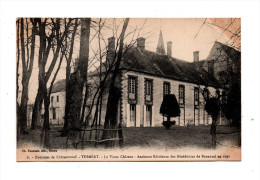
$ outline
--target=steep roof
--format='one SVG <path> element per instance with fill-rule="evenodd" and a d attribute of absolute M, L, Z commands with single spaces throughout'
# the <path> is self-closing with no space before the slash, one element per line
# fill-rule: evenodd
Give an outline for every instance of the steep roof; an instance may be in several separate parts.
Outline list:
<path fill-rule="evenodd" d="M 139 72 L 147 73 L 147 74 L 159 76 L 171 79 L 199 84 L 208 85 L 218 87 L 219 85 L 218 81 L 214 77 L 208 73 L 202 68 L 199 68 L 196 64 L 188 62 L 161 54 L 138 48 L 132 48 L 126 54 L 123 61 L 122 60 L 121 68 Z"/>
<path fill-rule="evenodd" d="M 66 89 L 66 79 L 61 79 L 63 80 L 60 80 L 54 83 L 52 90 L 52 93 L 65 91 Z"/>
<path fill-rule="evenodd" d="M 229 46 L 217 41 L 216 40 L 207 58 L 207 60 L 216 60 L 216 59 L 222 52 L 221 53 L 222 49 L 224 54 L 225 53 L 232 61 L 240 61 L 241 57 L 241 52 L 232 47 Z"/>
<path fill-rule="evenodd" d="M 201 60 L 197 62 L 193 62 L 193 64 L 194 64 L 201 68 L 202 66 L 203 68 L 203 64 L 207 61 L 205 60 Z"/>

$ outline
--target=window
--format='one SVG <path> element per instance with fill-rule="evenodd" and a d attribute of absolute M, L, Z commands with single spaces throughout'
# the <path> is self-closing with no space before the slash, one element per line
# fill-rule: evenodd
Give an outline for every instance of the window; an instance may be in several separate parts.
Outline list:
<path fill-rule="evenodd" d="M 145 82 L 146 91 L 146 95 L 151 95 L 152 88 L 152 84 L 151 81 L 147 80 Z"/>
<path fill-rule="evenodd" d="M 168 82 L 164 82 L 163 85 L 163 95 L 171 94 L 170 93 L 170 83 Z"/>
<path fill-rule="evenodd" d="M 59 102 L 59 96 L 57 96 L 57 102 Z"/>
<path fill-rule="evenodd" d="M 57 109 L 53 108 L 53 119 L 56 119 L 56 110 Z"/>
<path fill-rule="evenodd" d="M 209 93 L 208 89 L 205 88 L 203 92 L 203 96 L 206 101 L 209 97 Z"/>
<path fill-rule="evenodd" d="M 51 99 L 51 103 L 53 103 L 54 97 L 52 95 Z"/>
<path fill-rule="evenodd" d="M 145 100 L 148 101 L 152 101 L 152 80 L 150 80 L 146 79 L 145 82 Z"/>
<path fill-rule="evenodd" d="M 185 104 L 185 86 L 183 85 L 179 85 L 179 104 Z"/>
<path fill-rule="evenodd" d="M 199 104 L 199 88 L 195 87 L 194 90 L 194 102 L 195 106 L 198 106 Z"/>
<path fill-rule="evenodd" d="M 136 82 L 137 80 L 136 79 L 138 78 L 130 76 L 128 82 L 129 95 L 129 99 L 136 99 L 136 89 L 137 91 Z"/>

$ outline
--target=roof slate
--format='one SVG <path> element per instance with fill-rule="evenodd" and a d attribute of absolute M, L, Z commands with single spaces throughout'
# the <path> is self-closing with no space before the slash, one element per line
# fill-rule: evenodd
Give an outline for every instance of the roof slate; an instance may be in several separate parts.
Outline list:
<path fill-rule="evenodd" d="M 52 93 L 60 92 L 65 91 L 66 87 L 66 79 L 61 79 L 63 80 L 60 80 L 54 83 L 52 90 Z"/>
<path fill-rule="evenodd" d="M 235 49 L 234 48 L 217 41 L 216 40 L 206 60 L 208 61 L 213 60 L 217 59 L 215 58 L 221 53 L 218 50 L 220 47 L 232 61 L 236 61 L 240 62 L 241 58 L 241 52 Z"/>
<path fill-rule="evenodd" d="M 205 60 L 197 62 L 189 62 L 165 55 L 158 53 L 146 50 L 141 49 L 137 47 L 133 47 L 125 54 L 120 67 L 122 70 L 126 70 L 139 72 L 166 78 L 176 80 L 197 84 L 209 86 L 220 87 L 220 85 L 216 78 L 203 69 L 202 66 L 205 62 Z M 53 86 L 52 93 L 58 92 L 65 91 L 66 85 L 66 80 L 64 79 L 56 82 Z M 96 74 L 96 71 L 91 74 Z"/>
<path fill-rule="evenodd" d="M 125 55 L 120 68 L 134 71 L 141 72 L 163 77 L 176 80 L 189 82 L 197 84 L 212 86 L 219 87 L 219 83 L 216 79 L 197 64 L 188 62 L 165 55 L 142 49 L 136 47 L 129 50 Z"/>

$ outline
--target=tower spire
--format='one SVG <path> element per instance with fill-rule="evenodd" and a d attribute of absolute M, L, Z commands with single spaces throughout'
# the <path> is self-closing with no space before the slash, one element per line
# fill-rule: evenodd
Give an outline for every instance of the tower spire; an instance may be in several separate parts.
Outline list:
<path fill-rule="evenodd" d="M 162 31 L 160 29 L 160 31 L 157 47 L 156 52 L 158 53 L 165 54 L 164 42 L 163 41 Z"/>

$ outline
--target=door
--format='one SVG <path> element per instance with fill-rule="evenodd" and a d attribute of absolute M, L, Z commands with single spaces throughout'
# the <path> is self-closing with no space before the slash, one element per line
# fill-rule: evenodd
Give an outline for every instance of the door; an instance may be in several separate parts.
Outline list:
<path fill-rule="evenodd" d="M 199 109 L 195 109 L 194 112 L 194 121 L 195 119 L 194 125 L 199 125 Z"/>
<path fill-rule="evenodd" d="M 206 111 L 205 109 L 203 112 L 203 121 L 204 125 L 208 125 L 209 123 L 209 117 L 207 112 Z"/>
<path fill-rule="evenodd" d="M 136 125 L 136 105 L 134 104 L 130 104 L 130 125 L 131 127 L 135 127 Z"/>
<path fill-rule="evenodd" d="M 179 124 L 180 126 L 184 126 L 185 124 L 185 109 L 184 108 L 180 108 L 180 113 L 179 120 Z"/>
<path fill-rule="evenodd" d="M 148 105 L 146 107 L 146 126 L 151 127 L 152 125 L 152 106 Z"/>

